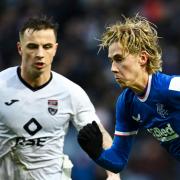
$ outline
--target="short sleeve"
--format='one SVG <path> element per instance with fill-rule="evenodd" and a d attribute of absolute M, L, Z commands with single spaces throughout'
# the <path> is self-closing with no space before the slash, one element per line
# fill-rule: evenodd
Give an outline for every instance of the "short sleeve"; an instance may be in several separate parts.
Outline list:
<path fill-rule="evenodd" d="M 76 93 L 73 95 L 72 100 L 73 101 L 72 103 L 74 107 L 73 108 L 75 112 L 72 121 L 73 125 L 75 126 L 78 131 L 83 127 L 89 123 L 92 123 L 92 121 L 97 121 L 95 122 L 100 123 L 100 121 L 97 115 L 96 114 L 95 109 L 93 105 L 85 91 L 80 87 L 78 86 L 77 90 L 76 88 Z"/>
<path fill-rule="evenodd" d="M 132 119 L 132 115 L 134 103 L 133 104 L 134 93 L 131 91 L 126 89 L 126 90 L 123 91 L 119 97 L 116 104 L 116 124 L 115 131 L 114 135 L 121 136 L 126 136 L 133 135 L 137 134 L 138 128 L 139 126 L 137 122 L 133 120 Z"/>

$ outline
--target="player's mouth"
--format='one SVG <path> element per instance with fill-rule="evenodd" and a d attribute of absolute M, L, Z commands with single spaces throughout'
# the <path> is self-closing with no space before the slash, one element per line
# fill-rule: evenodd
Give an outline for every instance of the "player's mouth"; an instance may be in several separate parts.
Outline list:
<path fill-rule="evenodd" d="M 114 77 L 116 81 L 120 81 L 121 79 L 119 77 L 115 76 Z"/>
<path fill-rule="evenodd" d="M 45 64 L 46 63 L 41 62 L 37 62 L 33 65 L 37 68 L 40 69 L 44 68 Z"/>
<path fill-rule="evenodd" d="M 124 82 L 121 78 L 117 77 L 115 77 L 116 82 L 119 84 L 123 84 Z"/>

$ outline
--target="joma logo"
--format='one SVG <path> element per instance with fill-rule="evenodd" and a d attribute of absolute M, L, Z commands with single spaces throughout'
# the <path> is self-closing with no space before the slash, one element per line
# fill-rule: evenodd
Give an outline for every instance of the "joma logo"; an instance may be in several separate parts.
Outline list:
<path fill-rule="evenodd" d="M 165 126 L 167 127 L 162 128 L 158 128 L 156 127 L 149 129 L 147 129 L 155 138 L 162 142 L 169 141 L 178 137 L 180 136 L 174 131 L 169 123 Z"/>

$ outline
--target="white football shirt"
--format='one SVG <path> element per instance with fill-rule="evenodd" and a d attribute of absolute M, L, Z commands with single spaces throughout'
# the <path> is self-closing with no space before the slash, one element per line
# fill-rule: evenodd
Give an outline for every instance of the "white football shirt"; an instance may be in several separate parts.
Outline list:
<path fill-rule="evenodd" d="M 71 121 L 78 131 L 80 129 L 88 123 L 90 123 L 94 120 L 99 123 L 99 120 L 95 112 L 95 109 L 87 95 L 81 87 L 59 74 L 52 71 L 50 80 L 44 85 L 36 89 L 32 89 L 20 76 L 20 67 L 12 67 L 0 72 L 0 147 L 0 159 L 10 152 L 13 152 L 15 158 L 28 169 L 31 170 L 44 167 L 51 167 L 60 171 L 61 165 L 59 159 L 63 154 L 64 139 L 67 132 L 70 121 Z"/>

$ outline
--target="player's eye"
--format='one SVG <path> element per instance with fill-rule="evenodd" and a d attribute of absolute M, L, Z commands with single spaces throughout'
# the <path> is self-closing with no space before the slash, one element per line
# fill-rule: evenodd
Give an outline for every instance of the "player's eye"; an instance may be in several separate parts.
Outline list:
<path fill-rule="evenodd" d="M 27 46 L 28 49 L 37 49 L 38 47 L 38 45 L 37 44 L 29 43 Z"/>
<path fill-rule="evenodd" d="M 45 49 L 49 49 L 52 48 L 53 45 L 51 44 L 47 44 L 43 45 L 44 50 Z"/>
<path fill-rule="evenodd" d="M 120 55 L 116 55 L 112 58 L 117 62 L 120 62 L 124 60 L 124 57 Z"/>

